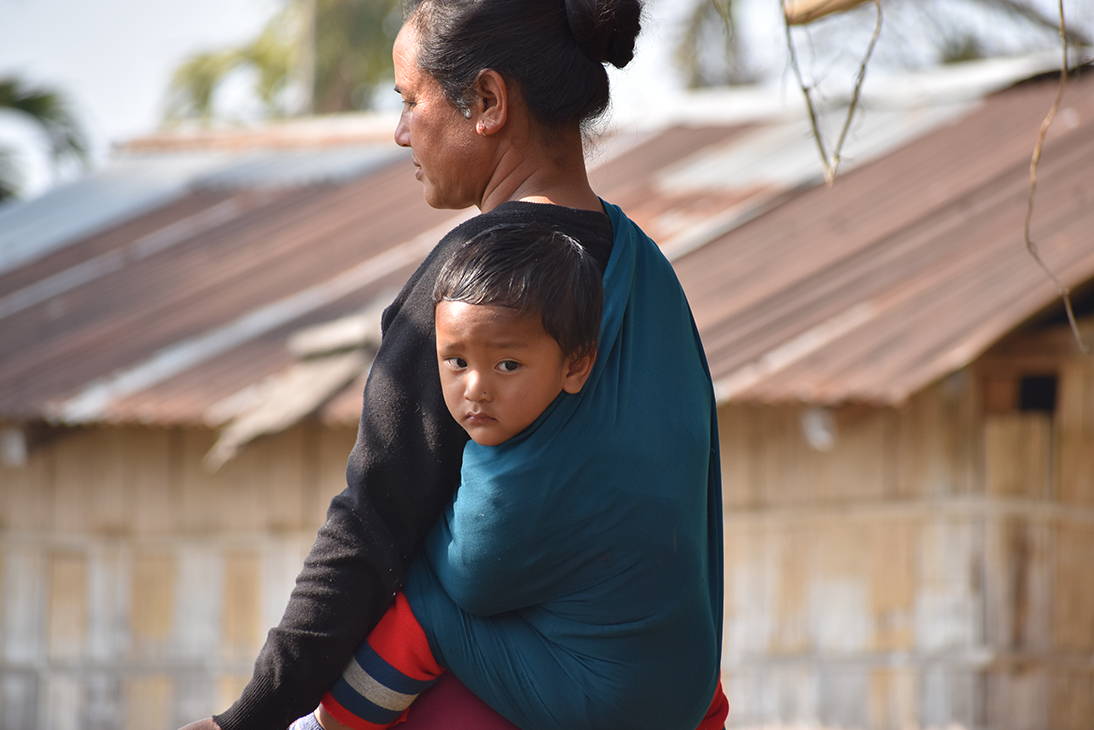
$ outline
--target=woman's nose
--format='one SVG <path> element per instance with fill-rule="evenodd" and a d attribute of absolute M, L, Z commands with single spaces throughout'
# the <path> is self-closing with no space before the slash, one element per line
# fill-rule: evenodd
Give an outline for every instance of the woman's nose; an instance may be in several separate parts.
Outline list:
<path fill-rule="evenodd" d="M 404 110 L 401 114 L 394 133 L 394 141 L 399 146 L 406 147 L 410 147 L 410 139 L 409 126 L 406 119 L 406 111 Z"/>

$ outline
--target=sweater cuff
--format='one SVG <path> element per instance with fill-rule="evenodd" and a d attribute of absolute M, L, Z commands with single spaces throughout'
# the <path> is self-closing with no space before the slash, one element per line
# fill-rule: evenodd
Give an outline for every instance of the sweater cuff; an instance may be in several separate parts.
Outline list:
<path fill-rule="evenodd" d="M 284 730 L 296 718 L 284 719 L 285 708 L 279 706 L 273 685 L 264 677 L 254 677 L 238 700 L 224 713 L 212 717 L 223 730 Z"/>

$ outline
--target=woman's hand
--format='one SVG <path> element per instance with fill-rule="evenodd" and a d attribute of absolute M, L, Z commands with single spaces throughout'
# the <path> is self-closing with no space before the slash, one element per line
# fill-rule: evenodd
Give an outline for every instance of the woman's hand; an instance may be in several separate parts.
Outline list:
<path fill-rule="evenodd" d="M 179 730 L 222 730 L 220 726 L 210 717 L 187 724 Z"/>

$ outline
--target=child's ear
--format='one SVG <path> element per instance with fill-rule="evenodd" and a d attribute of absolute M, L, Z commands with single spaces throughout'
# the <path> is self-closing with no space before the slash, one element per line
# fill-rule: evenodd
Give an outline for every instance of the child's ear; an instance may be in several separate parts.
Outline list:
<path fill-rule="evenodd" d="M 563 390 L 568 393 L 575 394 L 581 391 L 589 376 L 596 358 L 595 350 L 570 359 L 567 363 L 563 379 Z"/>

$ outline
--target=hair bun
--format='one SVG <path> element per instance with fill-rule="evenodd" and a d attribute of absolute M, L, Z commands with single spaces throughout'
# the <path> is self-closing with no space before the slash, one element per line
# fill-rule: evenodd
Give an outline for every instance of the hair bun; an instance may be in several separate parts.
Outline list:
<path fill-rule="evenodd" d="M 640 0 L 564 0 L 566 15 L 571 31 L 585 54 L 598 63 L 609 63 L 621 69 L 633 59 L 635 42 L 640 29 L 642 4 Z"/>

